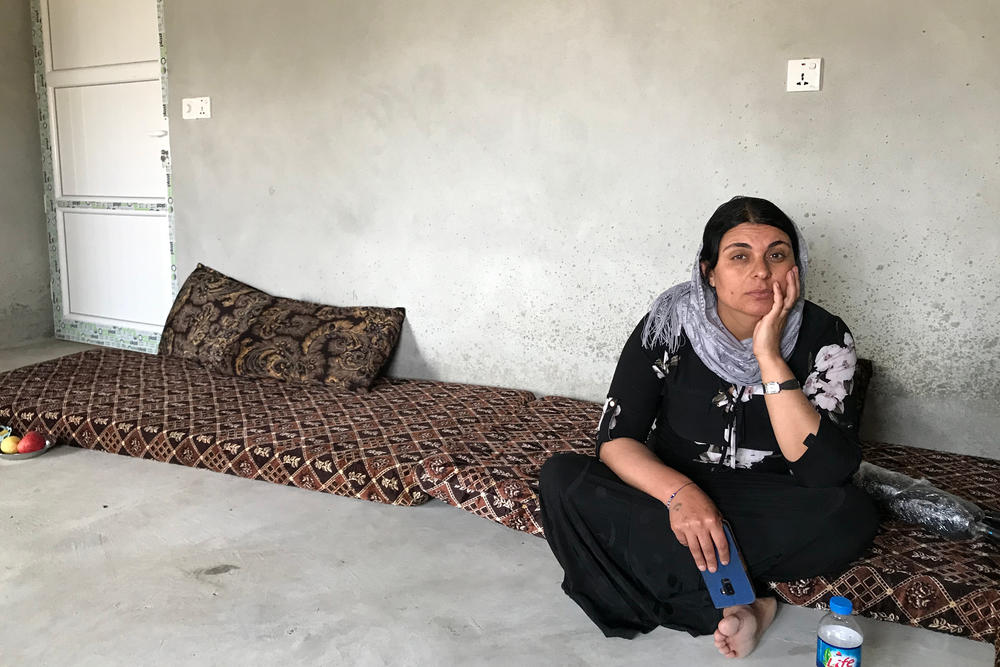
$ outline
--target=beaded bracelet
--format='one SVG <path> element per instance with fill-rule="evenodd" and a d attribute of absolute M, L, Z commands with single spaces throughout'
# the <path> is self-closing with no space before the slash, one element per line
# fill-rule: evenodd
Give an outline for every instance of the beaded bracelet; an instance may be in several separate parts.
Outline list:
<path fill-rule="evenodd" d="M 676 490 L 673 493 L 669 498 L 666 503 L 666 507 L 669 511 L 671 503 L 675 496 L 684 488 L 689 485 L 694 484 L 693 480 L 688 482 L 682 485 Z"/>

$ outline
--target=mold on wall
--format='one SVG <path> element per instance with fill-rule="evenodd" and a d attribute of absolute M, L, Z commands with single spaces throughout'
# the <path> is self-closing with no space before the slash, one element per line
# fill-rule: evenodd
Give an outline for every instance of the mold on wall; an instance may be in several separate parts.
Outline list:
<path fill-rule="evenodd" d="M 1000 53 L 1000 6 L 990 0 L 946 4 L 928 0 L 801 2 L 794 13 L 778 0 L 696 4 L 679 0 L 469 3 L 460 0 L 350 1 L 170 0 L 165 8 L 171 38 L 171 115 L 178 118 L 180 97 L 211 95 L 213 119 L 171 123 L 178 275 L 182 280 L 199 260 L 271 292 L 330 303 L 407 306 L 407 326 L 392 370 L 395 374 L 511 386 L 596 400 L 602 400 L 622 343 L 657 293 L 687 277 L 704 222 L 719 203 L 738 193 L 771 197 L 801 225 L 814 259 L 808 297 L 843 317 L 877 370 L 866 427 L 868 437 L 997 456 L 998 335 L 1000 170 L 1000 83 L 993 70 Z M 822 92 L 786 94 L 785 61 L 807 55 L 826 59 Z"/>
<path fill-rule="evenodd" d="M 32 32 L 28 2 L 0 2 L 0 95 L 0 225 L 0 348 L 51 335 L 53 327 L 49 294 L 45 220 L 42 199 L 42 182 L 32 66 Z"/>

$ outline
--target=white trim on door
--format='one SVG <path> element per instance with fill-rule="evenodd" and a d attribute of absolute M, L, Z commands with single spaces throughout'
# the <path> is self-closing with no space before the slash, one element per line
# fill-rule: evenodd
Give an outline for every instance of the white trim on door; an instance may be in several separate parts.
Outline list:
<path fill-rule="evenodd" d="M 169 140 L 166 113 L 166 64 L 163 43 L 163 0 L 112 0 L 108 2 L 73 4 L 76 0 L 31 0 L 35 11 L 36 81 L 43 138 L 43 161 L 48 185 L 45 196 L 50 239 L 56 336 L 153 352 L 176 285 L 169 179 Z M 150 109 L 151 100 L 142 101 L 142 107 L 124 106 L 129 94 L 109 90 L 109 95 L 57 95 L 57 91 L 136 83 L 159 82 L 154 112 L 124 117 L 128 140 L 117 141 L 113 109 Z M 143 179 L 97 171 L 98 178 L 75 178 L 78 193 L 64 193 L 63 171 L 60 167 L 60 122 L 69 123 L 67 108 L 74 112 L 75 134 L 61 137 L 76 153 L 75 174 L 89 165 L 112 169 L 124 159 L 142 166 L 130 174 L 148 174 Z M 72 40 L 56 49 L 63 57 L 61 69 L 53 69 L 52 17 L 61 34 Z M 150 41 L 148 48 L 134 40 L 127 47 L 107 41 L 109 33 L 145 34 Z M 155 164 L 162 167 L 162 196 L 149 196 L 160 189 L 153 187 Z M 101 137 L 112 138 L 105 152 L 89 149 Z M 133 147 L 149 142 L 150 157 L 137 156 Z M 86 32 L 72 33 L 74 25 L 91 26 Z M 107 267 L 108 283 L 102 283 L 102 259 Z M 67 244 L 67 215 L 73 226 Z M 83 281 L 74 284 L 74 268 Z M 57 97 L 64 100 L 63 109 L 57 109 Z M 91 253 L 94 263 L 78 255 Z M 129 249 L 128 242 L 144 244 Z M 129 182 L 144 188 L 135 191 Z M 136 288 L 127 282 L 134 276 Z M 122 62 L 107 62 L 121 56 Z M 116 227 L 116 217 L 124 226 Z"/>

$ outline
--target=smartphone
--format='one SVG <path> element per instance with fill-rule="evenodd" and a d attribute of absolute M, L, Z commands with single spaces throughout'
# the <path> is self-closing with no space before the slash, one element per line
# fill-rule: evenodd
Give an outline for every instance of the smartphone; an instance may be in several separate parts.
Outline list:
<path fill-rule="evenodd" d="M 717 570 L 713 573 L 707 570 L 701 572 L 715 607 L 720 609 L 737 605 L 750 605 L 756 598 L 754 590 L 728 522 L 723 521 L 723 528 L 729 547 L 730 559 L 728 565 L 722 565 L 716 548 Z"/>

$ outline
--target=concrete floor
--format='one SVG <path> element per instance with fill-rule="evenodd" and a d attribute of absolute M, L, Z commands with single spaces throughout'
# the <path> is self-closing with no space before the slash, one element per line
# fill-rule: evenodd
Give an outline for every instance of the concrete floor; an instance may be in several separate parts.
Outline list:
<path fill-rule="evenodd" d="M 27 342 L 13 347 L 0 345 L 0 372 L 4 371 L 93 348 L 95 346 L 49 338 Z"/>
<path fill-rule="evenodd" d="M 662 628 L 633 641 L 605 639 L 559 589 L 561 572 L 543 540 L 518 533 L 436 501 L 414 508 L 391 507 L 170 465 L 62 446 L 35 460 L 0 463 L 0 665 L 610 665 L 735 664 L 716 653 L 710 637 L 694 638 Z M 900 625 L 860 619 L 865 635 L 865 665 L 992 665 L 991 645 Z M 774 625 L 744 664 L 788 667 L 814 664 L 815 628 L 822 612 L 781 605 Z M 49 341 L 0 352 L 0 370 L 83 348 Z"/>

